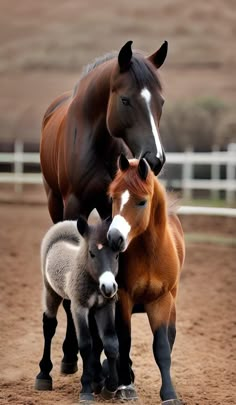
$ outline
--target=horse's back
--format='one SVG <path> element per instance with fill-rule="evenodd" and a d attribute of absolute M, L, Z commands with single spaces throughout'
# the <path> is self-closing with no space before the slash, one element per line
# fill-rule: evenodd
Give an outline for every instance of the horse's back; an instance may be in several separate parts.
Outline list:
<path fill-rule="evenodd" d="M 56 98 L 56 99 L 52 101 L 52 102 L 48 107 L 44 115 L 42 125 L 42 129 L 44 129 L 48 121 L 57 110 L 59 107 L 64 106 L 64 107 L 67 106 L 69 99 L 70 101 L 71 95 L 71 91 L 64 93 Z"/>
<path fill-rule="evenodd" d="M 47 259 L 47 256 L 51 248 L 58 242 L 65 241 L 63 242 L 68 242 L 76 244 L 79 244 L 79 240 L 80 240 L 78 231 L 76 225 L 76 221 L 72 221 L 66 220 L 68 221 L 63 221 L 56 224 L 51 227 L 50 228 L 45 235 L 42 241 L 41 246 L 41 264 L 43 269 L 45 267 L 45 263 Z"/>

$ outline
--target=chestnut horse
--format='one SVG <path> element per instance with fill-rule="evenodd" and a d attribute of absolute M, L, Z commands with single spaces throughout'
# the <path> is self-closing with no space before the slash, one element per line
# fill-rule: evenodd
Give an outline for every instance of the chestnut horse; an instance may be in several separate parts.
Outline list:
<path fill-rule="evenodd" d="M 128 41 L 118 53 L 109 54 L 97 60 L 86 68 L 74 90 L 58 97 L 49 107 L 46 112 L 43 120 L 40 150 L 41 168 L 48 201 L 48 209 L 53 222 L 56 223 L 65 219 L 77 219 L 79 214 L 88 217 L 91 211 L 95 208 L 103 219 L 111 214 L 111 203 L 107 195 L 108 187 L 115 175 L 118 156 L 123 153 L 130 157 L 145 157 L 155 174 L 159 172 L 165 161 L 165 155 L 159 136 L 159 124 L 164 100 L 162 94 L 162 88 L 157 70 L 164 62 L 167 54 L 168 46 L 166 40 L 159 49 L 148 58 L 137 52 L 133 53 L 131 47 L 133 41 Z M 76 339 L 68 302 L 64 301 L 63 305 L 66 311 L 68 324 L 66 339 L 63 345 L 64 355 L 62 371 L 66 373 L 74 372 L 77 367 L 76 362 L 77 356 Z"/>
<path fill-rule="evenodd" d="M 132 379 L 129 357 L 131 342 L 131 315 L 135 304 L 142 304 L 148 317 L 153 336 L 153 353 L 161 374 L 162 382 L 160 393 L 163 403 L 174 404 L 180 404 L 171 380 L 170 372 L 171 360 L 171 351 L 174 343 L 176 332 L 176 297 L 181 269 L 183 265 L 185 253 L 185 247 L 183 231 L 179 220 L 174 211 L 168 212 L 168 200 L 165 190 L 151 170 L 145 159 L 135 160 L 129 160 L 122 154 L 119 160 L 119 169 L 115 178 L 109 188 L 109 194 L 112 199 L 112 213 L 113 219 L 108 232 L 108 240 L 112 247 L 124 252 L 120 257 L 119 270 L 117 279 L 119 288 L 119 299 L 117 305 L 117 331 L 119 335 L 120 354 L 119 363 L 119 373 L 120 383 L 128 388 L 126 393 L 124 386 L 122 396 L 132 398 L 136 396 L 134 387 L 131 383 Z"/>

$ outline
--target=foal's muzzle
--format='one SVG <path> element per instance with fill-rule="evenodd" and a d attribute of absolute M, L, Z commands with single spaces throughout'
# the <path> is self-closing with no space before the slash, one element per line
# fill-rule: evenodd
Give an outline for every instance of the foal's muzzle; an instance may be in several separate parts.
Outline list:
<path fill-rule="evenodd" d="M 104 297 L 110 299 L 108 298 L 112 298 L 117 292 L 118 286 L 116 282 L 111 283 L 113 284 L 108 285 L 104 283 L 101 284 L 100 287 L 101 292 Z"/>
<path fill-rule="evenodd" d="M 113 273 L 110 271 L 106 271 L 100 276 L 99 281 L 99 288 L 103 296 L 108 299 L 113 297 L 117 292 L 118 286 Z"/>
<path fill-rule="evenodd" d="M 157 176 L 160 172 L 165 162 L 165 154 L 163 150 L 163 153 L 161 157 L 160 158 L 155 156 L 155 154 L 151 152 L 147 152 L 141 157 L 145 158 L 154 174 Z"/>

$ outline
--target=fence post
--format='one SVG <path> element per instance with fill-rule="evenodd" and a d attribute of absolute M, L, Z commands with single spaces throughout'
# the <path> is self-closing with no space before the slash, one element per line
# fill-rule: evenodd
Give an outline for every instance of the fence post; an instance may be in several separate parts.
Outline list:
<path fill-rule="evenodd" d="M 235 175 L 235 170 L 236 162 L 233 163 L 230 158 L 227 163 L 226 170 L 226 177 L 228 184 L 227 183 L 226 196 L 226 200 L 227 204 L 230 204 L 234 202 L 234 194 L 235 190 L 231 187 L 232 182 L 234 181 Z M 232 154 L 236 155 L 235 154 L 236 150 L 236 144 L 234 143 L 232 143 L 228 145 L 228 151 L 229 155 Z"/>
<path fill-rule="evenodd" d="M 187 147 L 185 151 L 184 161 L 183 163 L 182 182 L 183 198 L 186 200 L 190 200 L 192 197 L 192 188 L 190 187 L 189 180 L 192 180 L 193 176 L 193 165 L 189 156 L 193 151 L 192 145 L 191 147 Z"/>
<path fill-rule="evenodd" d="M 220 164 L 218 163 L 212 163 L 211 166 L 211 180 L 220 180 Z M 211 198 L 214 199 L 219 199 L 220 197 L 220 190 L 218 189 L 212 189 L 211 192 Z M 218 145 L 214 145 L 212 149 L 213 155 L 214 157 L 214 152 L 219 152 L 219 148 Z"/>
<path fill-rule="evenodd" d="M 18 182 L 18 178 L 17 177 L 23 173 L 23 142 L 20 140 L 15 140 L 14 145 L 14 174 L 16 179 L 14 187 L 15 192 L 22 192 L 23 187 L 21 182 Z"/>

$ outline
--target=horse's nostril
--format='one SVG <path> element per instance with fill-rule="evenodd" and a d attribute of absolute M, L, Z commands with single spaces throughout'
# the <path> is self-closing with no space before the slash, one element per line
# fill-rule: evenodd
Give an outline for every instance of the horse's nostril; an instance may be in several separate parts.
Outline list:
<path fill-rule="evenodd" d="M 122 235 L 120 235 L 120 237 L 118 239 L 117 245 L 119 249 L 120 249 L 124 241 L 124 239 Z"/>

